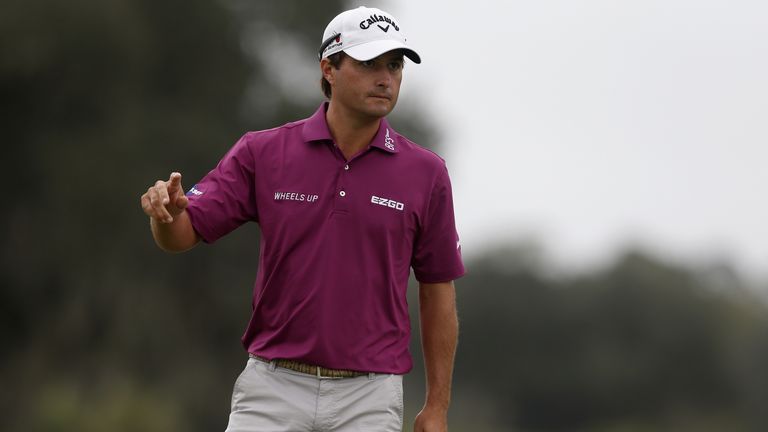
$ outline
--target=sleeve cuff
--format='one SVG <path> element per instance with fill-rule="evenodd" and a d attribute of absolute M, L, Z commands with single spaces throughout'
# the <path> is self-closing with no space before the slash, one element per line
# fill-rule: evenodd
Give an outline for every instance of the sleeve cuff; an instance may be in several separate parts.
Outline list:
<path fill-rule="evenodd" d="M 463 268 L 458 271 L 431 274 L 429 273 L 423 273 L 414 271 L 414 275 L 417 281 L 423 283 L 436 283 L 449 282 L 458 279 L 462 277 L 466 274 L 466 270 Z"/>

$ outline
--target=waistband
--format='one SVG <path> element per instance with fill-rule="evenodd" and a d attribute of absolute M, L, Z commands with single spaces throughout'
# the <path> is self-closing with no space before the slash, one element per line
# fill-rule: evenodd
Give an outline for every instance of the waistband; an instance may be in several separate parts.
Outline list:
<path fill-rule="evenodd" d="M 250 357 L 265 363 L 274 364 L 275 366 L 314 376 L 318 378 L 351 378 L 363 376 L 369 376 L 373 373 L 339 369 L 332 369 L 304 363 L 297 361 L 285 359 L 278 359 L 270 360 L 253 354 L 249 354 Z"/>

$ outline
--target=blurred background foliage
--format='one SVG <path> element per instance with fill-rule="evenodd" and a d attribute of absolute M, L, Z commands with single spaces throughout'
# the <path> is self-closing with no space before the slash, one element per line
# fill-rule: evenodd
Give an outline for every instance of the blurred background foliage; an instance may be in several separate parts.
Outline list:
<path fill-rule="evenodd" d="M 321 100 L 314 54 L 325 25 L 347 3 L 288 0 L 277 2 L 190 0 L 27 1 L 7 0 L 0 7 L 0 99 L 3 146 L 0 299 L 0 431 L 201 431 L 224 430 L 232 384 L 246 360 L 238 339 L 248 321 L 250 293 L 258 254 L 258 227 L 245 226 L 213 247 L 203 246 L 181 255 L 165 255 L 154 246 L 137 199 L 154 180 L 181 170 L 187 187 L 206 173 L 245 130 L 269 128 L 311 114 Z M 467 261 L 469 275 L 457 282 L 462 330 L 456 367 L 452 430 L 523 431 L 763 431 L 768 427 L 768 321 L 765 303 L 748 290 L 728 267 L 690 268 L 661 261 L 641 251 L 629 251 L 606 268 L 576 275 L 551 275 L 533 247 L 509 244 Z M 417 107 L 400 107 L 392 123 L 417 141 L 435 148 L 440 139 Z M 406 431 L 423 400 L 423 370 L 419 361 L 406 381 Z M 412 283 L 413 352 L 419 358 L 415 287 Z"/>

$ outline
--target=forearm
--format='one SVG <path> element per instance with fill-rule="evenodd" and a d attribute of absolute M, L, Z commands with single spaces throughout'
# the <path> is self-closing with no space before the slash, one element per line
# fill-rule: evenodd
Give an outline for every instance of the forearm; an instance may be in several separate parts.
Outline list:
<path fill-rule="evenodd" d="M 155 218 L 150 218 L 151 230 L 154 239 L 159 248 L 167 252 L 182 252 L 190 249 L 196 245 L 200 239 L 193 227 L 187 211 L 185 210 L 173 218 L 173 222 L 169 223 L 158 222 Z"/>
<path fill-rule="evenodd" d="M 458 321 L 455 300 L 455 290 L 452 282 L 437 284 L 420 284 L 420 314 L 422 345 L 424 357 L 427 382 L 425 409 L 433 409 L 443 412 L 447 412 L 450 402 L 452 377 L 458 333 Z"/>

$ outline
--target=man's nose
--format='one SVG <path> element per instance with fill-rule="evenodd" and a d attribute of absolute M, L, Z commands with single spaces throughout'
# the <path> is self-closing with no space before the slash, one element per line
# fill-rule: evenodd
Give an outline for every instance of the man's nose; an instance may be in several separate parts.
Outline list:
<path fill-rule="evenodd" d="M 377 70 L 376 83 L 377 86 L 389 87 L 393 79 L 391 73 L 388 68 L 384 67 Z"/>

